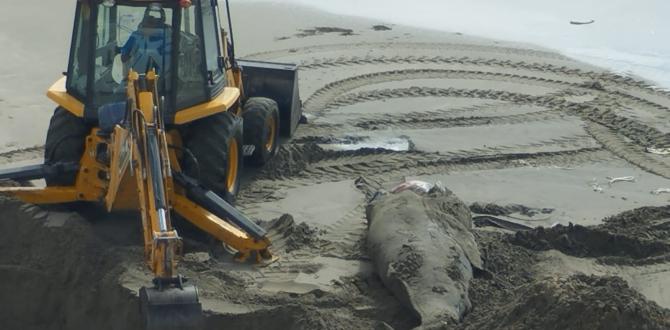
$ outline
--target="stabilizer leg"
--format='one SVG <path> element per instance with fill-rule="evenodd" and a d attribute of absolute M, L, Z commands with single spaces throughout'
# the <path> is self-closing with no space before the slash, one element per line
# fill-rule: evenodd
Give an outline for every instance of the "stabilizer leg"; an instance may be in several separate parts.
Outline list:
<path fill-rule="evenodd" d="M 190 200 L 183 195 L 175 194 L 172 199 L 174 210 L 196 226 L 206 232 L 238 251 L 237 260 L 242 262 L 255 255 L 256 261 L 261 263 L 276 260 L 269 250 L 270 242 L 268 238 L 255 239 L 242 230 L 230 224 L 211 212 Z"/>
<path fill-rule="evenodd" d="M 12 180 L 20 182 L 41 179 L 49 177 L 55 177 L 61 175 L 78 172 L 79 168 L 79 163 L 58 163 L 53 165 L 32 165 L 10 169 L 0 170 L 0 181 L 5 180 Z"/>
<path fill-rule="evenodd" d="M 228 220 L 240 228 L 246 233 L 255 239 L 260 240 L 266 237 L 266 231 L 248 218 L 243 214 L 215 193 L 200 186 L 196 180 L 187 176 L 180 172 L 174 174 L 175 181 L 185 189 L 188 197 L 203 207 L 219 217 Z"/>

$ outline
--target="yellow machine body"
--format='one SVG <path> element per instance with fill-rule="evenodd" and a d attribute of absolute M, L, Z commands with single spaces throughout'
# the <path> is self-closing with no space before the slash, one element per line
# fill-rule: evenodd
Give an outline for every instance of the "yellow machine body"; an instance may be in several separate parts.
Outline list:
<path fill-rule="evenodd" d="M 143 159 L 147 159 L 146 149 L 139 148 L 143 141 L 134 141 L 129 130 L 117 125 L 109 138 L 103 137 L 99 128 L 93 128 L 86 139 L 85 150 L 81 159 L 75 186 L 69 187 L 44 187 L 1 188 L 0 192 L 11 193 L 26 202 L 37 204 L 55 204 L 82 201 L 102 203 L 108 211 L 131 210 L 139 210 L 142 217 L 144 232 L 145 258 L 150 269 L 159 277 L 168 277 L 173 276 L 181 250 L 181 243 L 166 245 L 156 244 L 157 239 L 178 242 L 179 236 L 172 230 L 163 233 L 159 231 L 158 207 L 154 202 L 154 180 Z M 255 253 L 259 262 L 272 257 L 268 249 L 271 244 L 267 238 L 255 239 L 229 222 L 217 216 L 190 200 L 182 189 L 174 184 L 171 173 L 180 171 L 177 152 L 179 145 L 179 137 L 177 132 L 168 133 L 159 128 L 158 132 L 165 173 L 164 182 L 159 183 L 165 188 L 169 206 L 180 215 L 199 228 L 238 251 L 238 257 L 242 262 Z M 156 95 L 149 91 L 136 91 L 135 87 L 138 76 L 132 73 L 128 85 L 128 94 L 133 103 L 139 105 L 137 111 L 146 122 L 154 122 Z M 102 164 L 97 158 L 100 144 L 106 145 L 110 160 L 108 165 Z M 145 77 L 155 91 L 156 75 L 151 73 Z M 139 140 L 147 136 L 142 127 L 136 127 Z M 230 89 L 237 91 L 235 95 L 239 98 L 239 89 Z M 167 148 L 170 144 L 178 148 Z"/>

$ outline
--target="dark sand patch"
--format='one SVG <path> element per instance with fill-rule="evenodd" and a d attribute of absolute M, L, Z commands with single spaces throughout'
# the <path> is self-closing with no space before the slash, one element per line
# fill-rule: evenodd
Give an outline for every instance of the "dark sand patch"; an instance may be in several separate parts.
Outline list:
<path fill-rule="evenodd" d="M 670 327 L 670 311 L 646 300 L 642 295 L 631 288 L 623 279 L 616 277 L 604 277 L 581 275 L 576 275 L 565 278 L 549 278 L 523 285 L 517 289 L 508 303 L 498 305 L 491 301 L 491 313 L 487 319 L 472 322 L 471 328 L 488 329 L 494 328 L 515 329 L 662 329 Z"/>
<path fill-rule="evenodd" d="M 452 325 L 457 329 L 491 329 L 495 328 L 514 329 L 627 329 L 635 328 L 662 329 L 667 328 L 670 323 L 670 310 L 662 308 L 633 289 L 622 278 L 609 276 L 590 276 L 579 274 L 569 276 L 537 277 L 537 268 L 541 262 L 540 252 L 516 244 L 514 235 L 488 231 L 476 230 L 475 234 L 479 245 L 484 265 L 484 271 L 478 272 L 472 282 L 469 294 L 474 307 L 460 325 Z"/>
<path fill-rule="evenodd" d="M 294 35 L 295 37 L 302 38 L 321 35 L 328 34 L 338 34 L 341 36 L 349 36 L 354 35 L 354 30 L 346 28 L 334 27 L 316 27 L 308 29 L 303 29 L 299 30 L 300 32 Z"/>
<path fill-rule="evenodd" d="M 377 31 L 387 31 L 392 30 L 392 28 L 385 25 L 373 25 L 372 28 L 372 30 Z"/>
<path fill-rule="evenodd" d="M 531 231 L 517 233 L 513 240 L 517 244 L 535 250 L 541 251 L 555 249 L 572 256 L 596 258 L 603 263 L 630 264 L 644 264 L 670 261 L 670 207 L 645 207 L 630 211 L 605 219 L 602 225 L 588 227 L 571 224 L 567 226 L 558 225 L 552 228 L 537 228 Z"/>

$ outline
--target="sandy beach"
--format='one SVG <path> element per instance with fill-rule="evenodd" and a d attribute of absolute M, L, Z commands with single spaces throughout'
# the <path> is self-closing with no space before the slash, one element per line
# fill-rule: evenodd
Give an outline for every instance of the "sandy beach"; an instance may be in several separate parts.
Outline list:
<path fill-rule="evenodd" d="M 570 309 L 554 301 L 594 293 L 593 306 L 583 307 L 596 316 L 615 298 L 638 303 L 651 328 L 670 324 L 670 241 L 668 234 L 670 194 L 662 193 L 670 184 L 670 94 L 641 79 L 621 76 L 538 46 L 409 27 L 376 20 L 336 15 L 294 5 L 234 2 L 232 7 L 237 51 L 241 58 L 300 64 L 300 92 L 308 122 L 299 127 L 295 137 L 284 142 L 276 158 L 261 171 L 246 174 L 236 206 L 271 229 L 274 250 L 282 259 L 266 268 L 233 264 L 222 249 L 187 235 L 184 273 L 199 285 L 210 328 L 225 325 L 235 329 L 288 328 L 301 329 L 412 329 L 418 323 L 381 284 L 365 248 L 367 202 L 372 191 L 387 190 L 408 179 L 439 183 L 456 194 L 478 216 L 489 216 L 537 229 L 521 232 L 486 226 L 473 228 L 487 276 L 476 273 L 470 289 L 473 310 L 457 325 L 446 319 L 444 327 L 468 329 L 493 328 L 515 306 L 533 305 L 523 297 L 544 301 L 556 316 Z M 143 268 L 139 220 L 133 215 L 86 220 L 87 213 L 75 215 L 4 201 L 11 210 L 0 223 L 0 304 L 5 305 L 18 290 L 28 295 L 23 302 L 39 300 L 43 288 L 51 294 L 39 304 L 43 317 L 25 321 L 36 309 L 13 308 L 10 315 L 0 312 L 0 323 L 24 329 L 85 329 L 88 321 L 104 325 L 100 328 L 119 329 L 138 320 L 133 309 L 123 304 L 133 300 L 140 286 L 151 278 Z M 43 94 L 66 68 L 74 1 L 13 1 L 4 8 L 25 15 L 0 15 L 0 78 L 0 167 L 41 161 L 42 146 L 54 105 Z M 519 319 L 505 319 L 507 329 L 548 325 L 519 312 Z M 645 252 L 640 254 L 619 253 L 621 241 Z M 86 285 L 92 285 L 104 301 L 95 303 Z M 575 328 L 605 321 L 575 319 Z M 622 320 L 638 322 L 634 315 L 621 312 Z M 41 281 L 46 271 L 58 282 Z M 284 213 L 292 216 L 293 221 L 277 221 Z M 27 222 L 16 220 L 27 213 L 34 219 Z M 18 265 L 17 259 L 30 254 L 30 260 Z M 111 310 L 117 311 L 117 320 L 104 313 Z M 94 306 L 84 312 L 74 310 L 84 305 Z M 75 288 L 76 294 L 66 297 L 67 288 Z M 66 301 L 56 308 L 54 301 Z"/>

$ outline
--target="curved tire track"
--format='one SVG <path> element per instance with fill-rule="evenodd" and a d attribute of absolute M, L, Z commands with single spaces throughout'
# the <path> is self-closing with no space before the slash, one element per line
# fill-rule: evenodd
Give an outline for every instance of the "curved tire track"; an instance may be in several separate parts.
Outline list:
<path fill-rule="evenodd" d="M 530 49 L 526 49 L 488 45 L 483 45 L 459 43 L 437 43 L 407 42 L 380 42 L 376 43 L 351 43 L 320 45 L 282 49 L 248 54 L 243 57 L 257 59 L 275 59 L 281 57 L 293 55 L 297 53 L 314 53 L 336 51 L 344 49 L 394 49 L 403 48 L 413 50 L 422 49 L 431 50 L 470 51 L 489 53 L 509 54 L 567 61 L 574 62 L 574 60 L 568 57 L 555 52 Z"/>
<path fill-rule="evenodd" d="M 536 96 L 525 94 L 501 91 L 470 89 L 413 87 L 407 88 L 390 89 L 367 91 L 345 95 L 332 102 L 329 109 L 368 101 L 385 100 L 396 98 L 421 97 L 464 97 L 493 100 L 499 100 L 519 104 L 530 104 L 564 111 L 569 114 L 574 114 L 586 119 L 609 127 L 618 129 L 622 134 L 639 144 L 646 147 L 663 147 L 667 140 L 668 135 L 655 128 L 629 118 L 621 116 L 610 110 L 600 108 L 597 103 L 579 103 L 568 101 L 555 95 Z"/>
<path fill-rule="evenodd" d="M 670 97 L 670 92 L 658 89 L 649 83 L 625 76 L 603 71 L 585 71 L 581 69 L 555 65 L 547 63 L 531 63 L 523 61 L 515 61 L 492 58 L 453 57 L 443 56 L 408 56 L 378 57 L 369 56 L 365 57 L 343 57 L 332 59 L 317 60 L 312 62 L 305 62 L 301 64 L 301 69 L 320 69 L 342 67 L 349 67 L 353 65 L 374 65 L 407 64 L 468 65 L 483 67 L 493 67 L 547 73 L 566 76 L 605 83 L 624 88 L 636 88 L 642 91 L 655 95 Z"/>
<path fill-rule="evenodd" d="M 507 81 L 518 83 L 551 87 L 556 88 L 579 88 L 580 84 L 529 76 L 481 71 L 455 70 L 439 69 L 408 69 L 404 70 L 399 70 L 379 72 L 357 76 L 330 83 L 321 88 L 311 95 L 304 103 L 304 111 L 319 115 L 321 110 L 327 108 L 338 96 L 358 88 L 369 85 L 387 82 L 421 79 L 452 79 L 456 78 L 461 79 L 473 79 Z"/>
<path fill-rule="evenodd" d="M 670 162 L 664 162 L 653 158 L 646 154 L 643 148 L 625 141 L 613 130 L 602 125 L 594 123 L 590 123 L 586 129 L 589 134 L 606 148 L 616 155 L 637 166 L 644 170 L 670 180 Z"/>
<path fill-rule="evenodd" d="M 364 154 L 339 158 L 333 155 L 327 159 L 317 161 L 308 165 L 302 170 L 292 173 L 286 173 L 261 177 L 245 188 L 239 198 L 240 204 L 248 205 L 283 198 L 275 195 L 278 189 L 287 189 L 320 183 L 350 180 L 361 177 L 372 180 L 381 181 L 401 179 L 406 176 L 427 175 L 441 173 L 534 166 L 569 166 L 577 164 L 597 162 L 613 159 L 613 154 L 599 147 L 563 151 L 549 152 L 514 153 L 501 153 L 497 150 L 492 150 L 491 154 L 484 154 L 480 151 L 455 152 L 449 155 L 441 155 L 418 152 L 395 152 Z M 561 143 L 570 143 L 567 139 Z"/>
<path fill-rule="evenodd" d="M 368 85 L 392 81 L 419 79 L 450 78 L 485 79 L 518 82 L 526 84 L 562 88 L 563 92 L 555 93 L 554 97 L 564 96 L 569 93 L 576 95 L 592 94 L 596 95 L 596 101 L 590 103 L 607 107 L 622 108 L 626 106 L 619 101 L 620 98 L 624 102 L 628 102 L 628 106 L 633 107 L 651 108 L 657 111 L 670 114 L 670 109 L 658 104 L 629 95 L 621 93 L 610 93 L 605 91 L 595 90 L 585 85 L 556 80 L 511 74 L 505 74 L 480 71 L 450 70 L 397 70 L 361 75 L 330 83 L 315 92 L 305 103 L 305 111 L 317 116 L 321 116 L 326 112 L 339 105 L 337 101 L 339 96 L 357 88 Z M 355 102 L 343 104 L 344 105 L 354 104 Z M 516 102 L 523 104 L 522 100 Z M 370 100 L 358 100 L 362 102 Z M 617 96 L 612 99 L 612 95 Z"/>
<path fill-rule="evenodd" d="M 33 147 L 18 149 L 0 153 L 0 164 L 10 164 L 14 162 L 21 161 L 25 160 L 40 159 L 44 156 L 44 146 L 35 146 Z"/>

